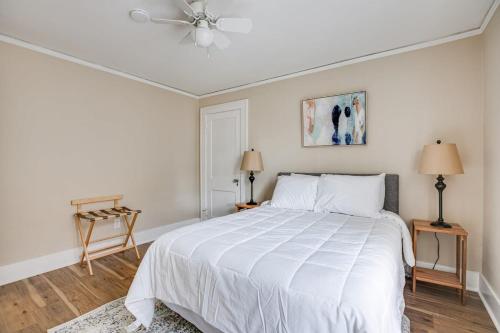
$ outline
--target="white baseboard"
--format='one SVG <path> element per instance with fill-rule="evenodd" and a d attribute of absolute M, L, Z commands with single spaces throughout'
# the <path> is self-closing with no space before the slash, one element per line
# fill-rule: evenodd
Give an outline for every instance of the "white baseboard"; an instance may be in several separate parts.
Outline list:
<path fill-rule="evenodd" d="M 479 286 L 479 293 L 480 297 L 488 312 L 498 332 L 500 332 L 500 299 L 484 276 L 480 273 Z"/>
<path fill-rule="evenodd" d="M 479 290 L 479 277 L 480 273 L 475 271 L 471 271 L 467 270 L 466 278 L 467 290 L 478 292 Z M 455 267 L 437 264 L 435 268 L 442 271 L 449 272 L 456 272 Z M 417 266 L 425 268 L 432 269 L 433 265 L 433 263 L 425 262 L 421 261 L 417 261 Z"/>
<path fill-rule="evenodd" d="M 479 295 L 492 320 L 496 328 L 500 333 L 500 299 L 486 279 L 481 273 L 474 271 L 467 271 L 467 290 L 478 292 Z M 453 267 L 442 265 L 436 265 L 436 269 L 448 272 L 455 272 L 455 267 Z M 417 261 L 417 266 L 427 268 L 432 268 L 433 263 Z"/>
<path fill-rule="evenodd" d="M 6 284 L 33 276 L 74 264 L 80 261 L 81 247 L 62 251 L 55 253 L 18 262 L 11 264 L 0 266 L 0 286 Z M 199 222 L 199 217 L 182 221 L 176 223 L 168 224 L 158 227 L 144 230 L 134 233 L 135 240 L 138 245 L 153 241 L 163 234 L 174 229 Z M 105 241 L 98 244 L 101 245 L 113 245 L 117 241 Z"/>

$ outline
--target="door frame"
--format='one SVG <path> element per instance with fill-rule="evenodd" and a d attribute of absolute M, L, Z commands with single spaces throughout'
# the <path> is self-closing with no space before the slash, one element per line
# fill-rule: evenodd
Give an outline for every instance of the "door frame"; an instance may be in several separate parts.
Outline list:
<path fill-rule="evenodd" d="M 206 157 L 205 148 L 206 141 L 205 137 L 206 133 L 206 124 L 204 119 L 206 115 L 230 111 L 234 111 L 236 109 L 240 109 L 240 152 L 242 157 L 244 152 L 248 149 L 248 99 L 244 99 L 231 102 L 208 106 L 200 108 L 200 217 L 203 221 L 204 213 L 207 208 L 207 198 L 205 197 L 207 185 L 206 169 Z M 240 200 L 246 200 L 246 185 L 244 173 L 240 172 L 239 178 Z"/>

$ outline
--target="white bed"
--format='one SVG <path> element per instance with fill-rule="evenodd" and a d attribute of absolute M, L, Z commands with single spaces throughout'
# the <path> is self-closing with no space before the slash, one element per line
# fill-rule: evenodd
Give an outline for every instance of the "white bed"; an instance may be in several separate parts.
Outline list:
<path fill-rule="evenodd" d="M 360 332 L 400 332 L 404 307 L 403 290 L 405 281 L 403 258 L 410 265 L 414 264 L 410 235 L 404 222 L 395 213 L 385 212 L 377 219 L 338 214 L 282 209 L 264 206 L 189 226 L 165 234 L 151 245 L 140 266 L 128 294 L 125 305 L 138 321 L 147 327 L 151 323 L 155 298 L 159 299 L 206 332 Z"/>

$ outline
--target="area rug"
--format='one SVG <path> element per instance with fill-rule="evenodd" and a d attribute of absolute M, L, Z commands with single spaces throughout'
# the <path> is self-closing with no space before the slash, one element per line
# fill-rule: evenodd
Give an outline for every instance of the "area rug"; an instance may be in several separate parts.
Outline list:
<path fill-rule="evenodd" d="M 126 327 L 134 322 L 134 318 L 124 306 L 125 296 L 102 306 L 88 313 L 48 330 L 48 333 L 119 333 L 126 332 Z M 135 332 L 144 333 L 199 333 L 200 331 L 193 325 L 160 302 L 157 302 L 155 308 L 155 315 L 151 327 L 147 330 L 142 327 Z M 410 333 L 410 321 L 407 316 L 403 316 L 402 325 L 402 333 Z"/>

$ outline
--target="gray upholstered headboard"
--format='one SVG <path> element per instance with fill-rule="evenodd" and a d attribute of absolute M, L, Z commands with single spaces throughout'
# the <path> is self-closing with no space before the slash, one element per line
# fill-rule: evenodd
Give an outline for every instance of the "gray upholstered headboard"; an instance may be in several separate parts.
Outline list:
<path fill-rule="evenodd" d="M 395 174 L 386 174 L 385 181 L 385 196 L 384 209 L 395 213 L 399 214 L 399 175 Z M 333 173 L 316 173 L 294 172 L 296 173 L 309 175 L 316 176 L 320 176 L 321 174 L 344 175 L 363 176 L 368 176 L 376 174 L 355 174 Z M 277 176 L 284 175 L 290 175 L 290 172 L 280 172 Z"/>

